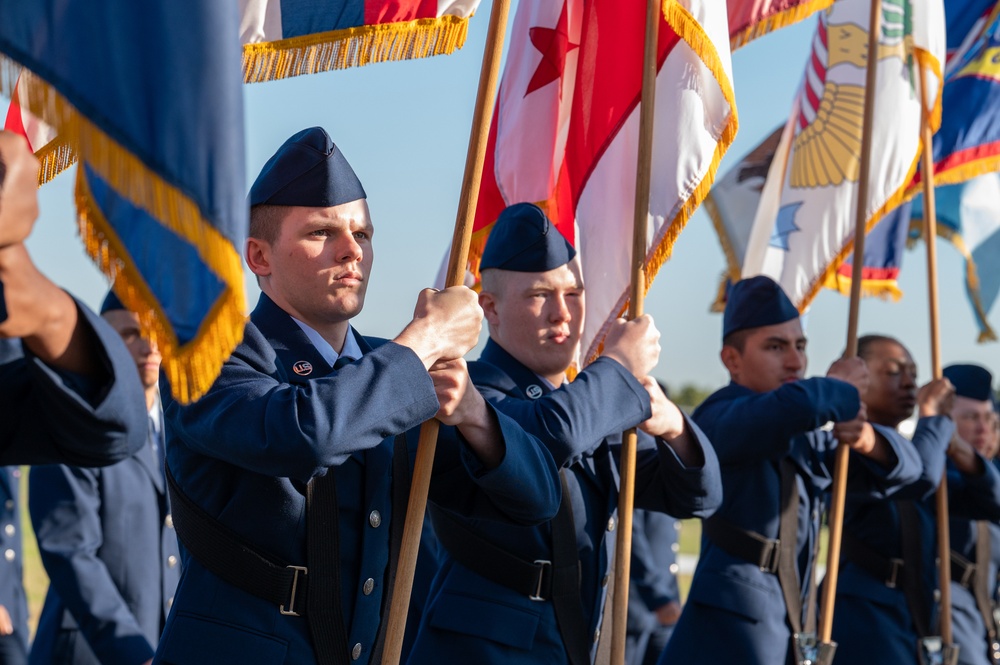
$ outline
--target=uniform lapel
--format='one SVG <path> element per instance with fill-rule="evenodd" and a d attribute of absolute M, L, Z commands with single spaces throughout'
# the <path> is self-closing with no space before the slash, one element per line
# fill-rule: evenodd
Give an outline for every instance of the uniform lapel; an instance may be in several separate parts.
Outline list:
<path fill-rule="evenodd" d="M 257 306 L 251 316 L 251 320 L 266 337 L 276 353 L 276 365 L 284 380 L 292 384 L 305 385 L 311 379 L 323 376 L 329 373 L 332 369 L 295 321 L 266 295 L 262 293 Z"/>

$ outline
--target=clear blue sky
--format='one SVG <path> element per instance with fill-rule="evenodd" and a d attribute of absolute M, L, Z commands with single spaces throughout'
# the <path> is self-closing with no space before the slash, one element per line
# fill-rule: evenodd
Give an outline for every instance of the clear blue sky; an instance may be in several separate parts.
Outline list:
<path fill-rule="evenodd" d="M 247 185 L 284 138 L 307 126 L 324 125 L 344 152 L 365 185 L 376 228 L 375 264 L 366 307 L 355 323 L 363 333 L 393 337 L 409 319 L 418 289 L 432 284 L 452 235 L 491 0 L 483 0 L 464 49 L 451 56 L 377 65 L 246 87 Z M 673 258 L 658 274 L 645 305 L 663 334 L 663 353 L 656 374 L 674 387 L 689 382 L 710 388 L 728 381 L 719 359 L 721 316 L 708 313 L 725 260 L 707 215 L 699 209 L 676 244 Z M 720 175 L 786 118 L 803 69 L 815 23 L 813 18 L 760 39 L 733 54 L 734 80 L 740 123 L 738 136 L 721 167 Z M 76 233 L 72 200 L 73 174 L 68 171 L 40 190 L 42 215 L 28 244 L 36 260 L 50 276 L 95 307 L 106 290 L 106 281 L 86 257 Z M 879 332 L 898 336 L 908 345 L 926 379 L 930 364 L 925 253 L 922 248 L 906 256 L 901 284 L 906 297 L 899 303 L 864 300 L 861 309 L 861 332 Z M 943 362 L 973 361 L 1000 372 L 1000 344 L 976 345 L 977 331 L 963 291 L 963 263 L 950 245 L 938 242 Z M 816 299 L 806 321 L 812 372 L 821 373 L 841 353 L 846 339 L 848 299 L 826 291 Z M 246 281 L 251 307 L 258 295 L 251 280 Z M 1000 329 L 1000 314 L 993 312 L 993 326 Z"/>

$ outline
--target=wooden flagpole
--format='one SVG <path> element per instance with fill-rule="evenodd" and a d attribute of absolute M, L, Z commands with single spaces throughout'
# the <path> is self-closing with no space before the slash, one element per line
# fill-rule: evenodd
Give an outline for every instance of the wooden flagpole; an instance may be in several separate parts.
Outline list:
<path fill-rule="evenodd" d="M 477 205 L 497 85 L 510 5 L 510 0 L 493 0 L 463 179 L 445 286 L 458 286 L 464 283 L 475 213 Z M 382 662 L 388 665 L 397 665 L 400 660 L 410 598 L 440 423 L 436 420 L 429 420 L 421 426 L 401 547 L 388 619 L 386 639 Z"/>
<path fill-rule="evenodd" d="M 641 100 L 633 232 L 630 294 L 628 316 L 630 320 L 642 315 L 645 292 L 645 262 L 650 193 L 654 108 L 656 85 L 659 28 L 662 19 L 661 0 L 647 0 Z M 624 665 L 632 533 L 637 437 L 636 428 L 624 432 L 620 463 L 620 481 L 618 511 L 618 532 L 615 557 L 615 579 L 613 593 L 613 621 L 611 651 L 611 665 Z"/>
<path fill-rule="evenodd" d="M 880 30 L 881 0 L 872 0 L 870 10 L 868 50 L 860 167 L 856 208 L 855 232 L 848 331 L 845 357 L 858 356 L 858 326 L 867 215 L 868 188 L 870 177 L 875 91 L 877 83 L 877 57 Z M 820 644 L 832 644 L 832 626 L 842 538 L 847 475 L 850 447 L 839 443 L 836 453 L 832 492 L 829 515 L 829 537 L 827 567 L 820 614 L 819 637 Z"/>
<path fill-rule="evenodd" d="M 936 204 L 935 200 L 932 132 L 927 103 L 927 89 L 926 74 L 923 67 L 919 67 L 919 82 L 922 111 L 921 127 L 923 147 L 922 164 L 924 207 L 923 211 L 924 237 L 927 248 L 927 269 L 930 329 L 932 376 L 936 380 L 942 377 L 940 343 L 936 246 Z M 940 633 L 943 646 L 953 645 L 951 602 L 951 569 L 947 475 L 944 471 L 936 495 L 936 518 L 938 538 L 940 604 Z"/>

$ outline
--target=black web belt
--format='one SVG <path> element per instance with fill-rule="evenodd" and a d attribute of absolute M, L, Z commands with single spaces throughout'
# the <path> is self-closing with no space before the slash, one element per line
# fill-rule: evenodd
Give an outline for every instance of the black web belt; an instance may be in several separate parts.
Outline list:
<path fill-rule="evenodd" d="M 178 538 L 194 559 L 210 572 L 229 584 L 273 604 L 281 615 L 307 618 L 318 662 L 322 665 L 345 665 L 350 662 L 348 642 L 341 601 L 337 496 L 333 473 L 312 479 L 307 485 L 307 566 L 290 564 L 275 556 L 261 553 L 257 547 L 207 513 L 183 492 L 166 465 L 173 520 Z M 409 489 L 409 462 L 405 439 L 402 434 L 396 438 L 393 455 L 393 518 L 391 522 L 389 577 L 383 597 L 384 608 L 390 603 L 401 541 Z M 383 621 L 372 651 L 371 664 L 380 662 L 387 621 Z"/>
<path fill-rule="evenodd" d="M 920 638 L 927 637 L 930 633 L 931 610 L 924 598 L 920 576 L 923 564 L 921 553 L 920 523 L 915 503 L 911 501 L 900 501 L 895 503 L 899 515 L 900 531 L 900 547 L 903 558 L 888 557 L 876 551 L 846 529 L 843 535 L 842 556 L 890 588 L 900 588 L 904 594 L 914 628 Z"/>
<path fill-rule="evenodd" d="M 446 511 L 438 509 L 431 510 L 435 531 L 442 544 L 457 562 L 488 580 L 510 589 L 535 601 L 552 601 L 560 633 L 572 665 L 590 665 L 588 630 L 583 612 L 580 590 L 581 571 L 577 547 L 576 532 L 564 469 L 560 473 L 562 483 L 563 497 L 556 515 L 551 522 L 552 538 L 552 560 L 527 561 L 509 552 L 482 537 Z"/>
<path fill-rule="evenodd" d="M 721 517 L 714 516 L 703 521 L 704 534 L 715 544 L 731 555 L 758 566 L 761 570 L 777 576 L 785 603 L 789 622 L 793 634 L 803 632 L 801 587 L 795 566 L 798 525 L 798 495 L 794 463 L 787 456 L 778 464 L 781 483 L 779 526 L 779 539 L 770 539 L 754 531 L 740 527 Z M 815 610 L 812 604 L 816 586 L 810 582 L 805 631 L 815 630 Z"/>

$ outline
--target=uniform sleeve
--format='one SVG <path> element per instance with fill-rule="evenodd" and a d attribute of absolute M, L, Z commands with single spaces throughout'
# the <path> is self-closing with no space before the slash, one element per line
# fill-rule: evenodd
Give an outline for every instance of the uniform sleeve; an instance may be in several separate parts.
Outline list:
<path fill-rule="evenodd" d="M 547 448 L 535 437 L 530 435 L 512 419 L 490 407 L 498 422 L 506 450 L 503 461 L 495 468 L 486 471 L 455 428 L 441 428 L 430 491 L 432 500 L 439 505 L 463 516 L 491 519 L 522 525 L 535 525 L 552 519 L 557 512 L 561 499 L 561 486 L 557 467 Z M 412 456 L 416 451 L 416 437 L 410 435 L 408 439 Z"/>
<path fill-rule="evenodd" d="M 291 384 L 278 379 L 273 351 L 256 328 L 248 325 L 243 344 L 225 364 L 218 380 L 200 401 L 183 407 L 173 401 L 165 408 L 171 438 L 177 438 L 197 452 L 267 476 L 288 477 L 304 482 L 345 461 L 351 454 L 377 446 L 383 439 L 406 431 L 433 417 L 439 407 L 431 379 L 419 359 L 410 349 L 390 342 L 382 345 L 355 362 L 326 376 L 301 384 Z"/>
<path fill-rule="evenodd" d="M 19 340 L 0 340 L 0 399 L 6 415 L 0 421 L 0 465 L 64 463 L 80 466 L 103 466 L 127 458 L 144 444 L 146 437 L 146 409 L 142 390 L 135 364 L 117 333 L 99 317 L 77 302 L 81 325 L 89 327 L 98 350 L 99 375 L 88 377 L 54 369 L 23 350 Z"/>
<path fill-rule="evenodd" d="M 82 634 L 100 662 L 109 665 L 137 665 L 152 657 L 154 650 L 144 636 L 138 623 L 120 594 L 98 552 L 103 541 L 99 471 L 52 465 L 33 468 L 29 476 L 29 509 L 43 563 L 52 588 L 73 616 Z"/>
<path fill-rule="evenodd" d="M 474 363 L 469 367 L 472 378 L 486 399 L 500 411 L 513 419 L 527 431 L 544 442 L 559 467 L 568 466 L 602 442 L 604 438 L 635 426 L 652 416 L 649 397 L 644 387 L 619 362 L 602 356 L 594 361 L 572 381 L 537 399 L 526 399 L 510 395 L 495 386 L 499 383 L 494 375 L 498 371 L 483 363 Z"/>
<path fill-rule="evenodd" d="M 765 458 L 778 460 L 790 453 L 792 437 L 817 428 L 830 421 L 839 422 L 854 419 L 860 410 L 860 398 L 856 387 L 837 379 L 817 377 L 786 384 L 771 392 L 756 393 L 743 389 L 744 393 L 732 399 L 712 399 L 695 411 L 694 419 L 709 435 L 714 445 L 722 465 L 736 465 Z M 734 385 L 725 390 L 738 390 Z"/>
<path fill-rule="evenodd" d="M 984 472 L 979 476 L 963 474 L 949 462 L 947 466 L 947 477 L 950 515 L 976 520 L 1000 521 L 1000 473 L 996 465 L 984 459 L 977 454 Z"/>
<path fill-rule="evenodd" d="M 702 430 L 685 415 L 685 425 L 701 452 L 703 463 L 699 466 L 686 466 L 674 450 L 662 439 L 639 433 L 640 443 L 637 453 L 635 494 L 636 505 L 644 509 L 665 512 L 677 518 L 699 517 L 703 519 L 711 516 L 722 504 L 722 485 L 719 461 L 711 442 Z M 620 457 L 621 445 L 613 447 L 616 458 Z"/>

